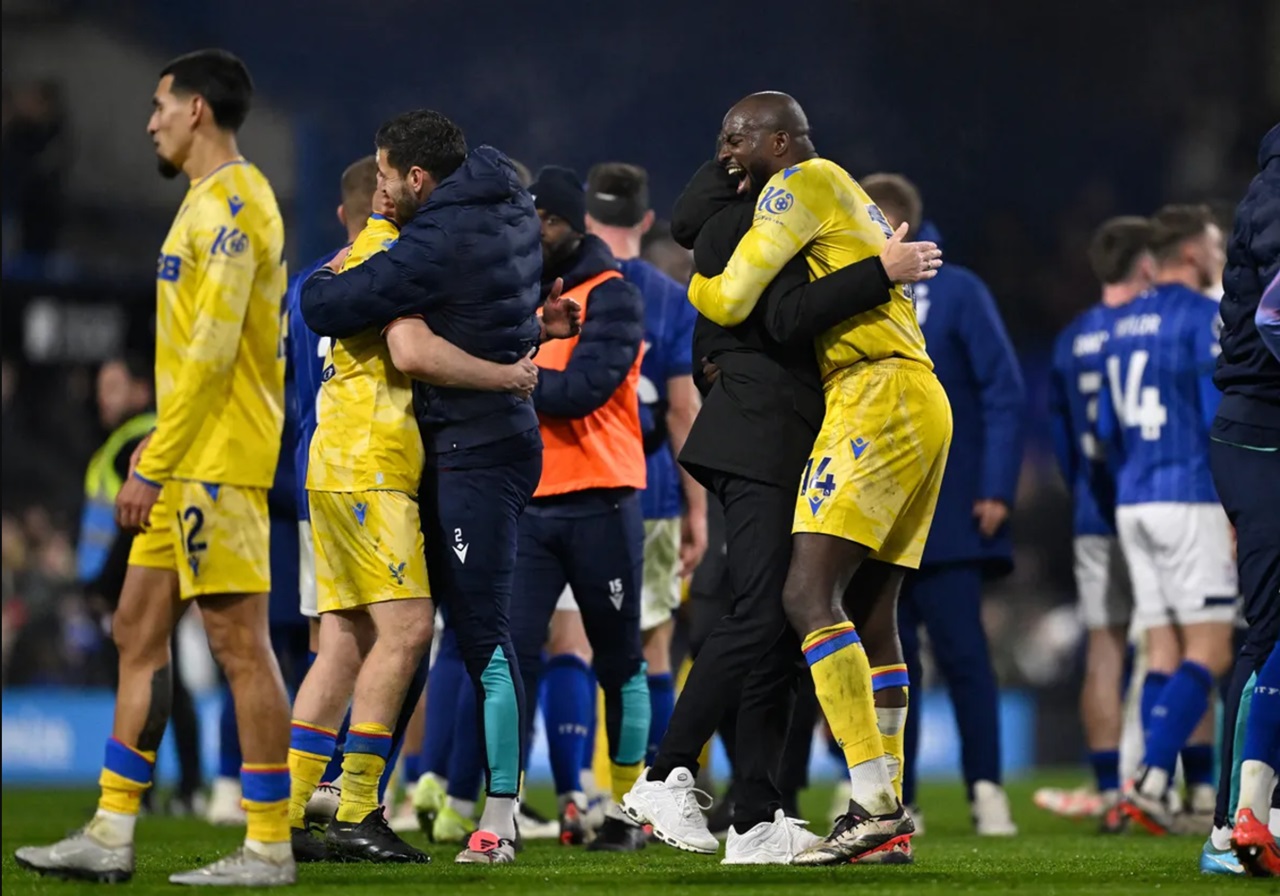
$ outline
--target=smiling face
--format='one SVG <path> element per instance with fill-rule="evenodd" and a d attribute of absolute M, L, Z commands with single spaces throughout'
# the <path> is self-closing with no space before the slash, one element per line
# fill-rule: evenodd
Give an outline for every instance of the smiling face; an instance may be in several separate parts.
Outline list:
<path fill-rule="evenodd" d="M 719 139 L 718 159 L 727 172 L 740 179 L 739 193 L 758 191 L 782 167 L 777 160 L 785 149 L 787 138 L 785 133 L 772 130 L 764 124 L 748 109 L 736 107 L 725 116 Z"/>

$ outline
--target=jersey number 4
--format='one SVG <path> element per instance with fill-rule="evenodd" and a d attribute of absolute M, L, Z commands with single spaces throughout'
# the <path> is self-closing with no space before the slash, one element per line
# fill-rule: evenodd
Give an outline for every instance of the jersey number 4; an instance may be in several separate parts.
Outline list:
<path fill-rule="evenodd" d="M 1108 358 L 1107 363 L 1112 397 L 1118 418 L 1125 428 L 1138 428 L 1142 439 L 1148 441 L 1157 441 L 1168 419 L 1167 408 L 1161 402 L 1159 388 L 1155 386 L 1144 386 L 1142 381 L 1149 359 L 1149 352 L 1142 350 L 1132 352 L 1127 371 L 1122 371 L 1122 359 L 1114 356 Z"/>

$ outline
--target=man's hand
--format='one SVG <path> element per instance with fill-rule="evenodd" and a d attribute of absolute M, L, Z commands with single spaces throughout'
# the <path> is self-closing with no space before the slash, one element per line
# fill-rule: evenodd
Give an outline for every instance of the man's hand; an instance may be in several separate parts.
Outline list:
<path fill-rule="evenodd" d="M 539 367 L 531 360 L 532 353 L 514 364 L 506 365 L 511 379 L 504 390 L 523 398 L 528 398 L 536 387 L 538 380 Z"/>
<path fill-rule="evenodd" d="M 578 335 L 581 329 L 581 306 L 576 300 L 562 297 L 563 278 L 556 278 L 542 308 L 542 321 L 545 340 L 571 338 Z"/>
<path fill-rule="evenodd" d="M 152 508 L 160 494 L 160 488 L 144 481 L 132 473 L 121 487 L 116 498 L 116 521 L 122 530 L 133 533 L 145 530 L 149 523 L 149 518 Z"/>
<path fill-rule="evenodd" d="M 143 452 L 149 443 L 154 433 L 154 430 L 145 436 L 135 448 L 131 454 L 128 466 L 127 477 L 132 478 Z"/>
<path fill-rule="evenodd" d="M 708 545 L 708 537 L 706 516 L 705 511 L 701 513 L 685 513 L 681 520 L 681 544 L 680 548 L 681 576 L 685 578 L 691 577 L 706 553 Z"/>
<path fill-rule="evenodd" d="M 710 384 L 715 384 L 720 372 L 719 366 L 705 357 L 701 359 L 703 378 Z"/>
<path fill-rule="evenodd" d="M 993 537 L 1007 520 L 1009 513 L 1009 509 L 1006 503 L 999 499 L 980 499 L 975 502 L 973 509 L 973 514 L 978 523 L 978 528 L 983 537 L 989 538 Z"/>
<path fill-rule="evenodd" d="M 351 246 L 347 246 L 337 252 L 333 258 L 323 266 L 333 273 L 340 273 L 345 262 L 351 251 Z"/>
<path fill-rule="evenodd" d="M 913 283 L 934 278 L 942 264 L 941 250 L 936 243 L 927 241 L 903 242 L 909 229 L 907 223 L 903 222 L 885 244 L 880 255 L 881 262 L 890 280 L 896 283 Z"/>

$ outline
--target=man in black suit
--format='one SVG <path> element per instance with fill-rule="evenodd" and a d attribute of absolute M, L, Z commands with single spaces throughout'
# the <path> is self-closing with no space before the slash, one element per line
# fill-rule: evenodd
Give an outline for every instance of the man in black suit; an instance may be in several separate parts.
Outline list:
<path fill-rule="evenodd" d="M 723 328 L 700 316 L 694 332 L 694 356 L 702 359 L 705 402 L 680 455 L 680 463 L 721 501 L 724 512 L 732 608 L 708 636 L 681 694 L 655 762 L 624 800 L 624 808 L 634 819 L 660 812 L 674 823 L 654 824 L 657 837 L 687 851 L 715 853 L 719 845 L 697 813 L 688 810 L 699 752 L 715 730 L 727 708 L 738 705 L 733 816 L 725 862 L 787 863 L 800 846 L 799 832 L 781 810 L 777 779 L 800 661 L 800 645 L 784 614 L 781 597 L 791 553 L 791 526 L 798 480 L 822 421 L 825 404 L 812 339 L 838 323 L 888 301 L 893 283 L 927 279 L 940 252 L 934 243 L 903 243 L 899 232 L 882 253 L 810 283 L 805 259 L 797 255 L 773 282 L 750 317 L 737 327 Z M 677 201 L 671 225 L 674 239 L 694 251 L 697 270 L 705 276 L 719 275 L 752 222 L 755 202 L 717 161 L 705 163 Z"/>

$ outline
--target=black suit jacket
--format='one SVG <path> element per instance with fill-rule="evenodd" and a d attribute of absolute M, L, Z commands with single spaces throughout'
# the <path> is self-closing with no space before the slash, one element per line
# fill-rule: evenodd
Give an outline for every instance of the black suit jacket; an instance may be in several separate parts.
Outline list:
<path fill-rule="evenodd" d="M 678 460 L 702 484 L 710 489 L 714 473 L 725 473 L 784 487 L 796 487 L 825 413 L 813 339 L 836 324 L 888 301 L 892 284 L 876 256 L 811 282 L 806 261 L 798 255 L 774 279 L 746 322 L 726 329 L 700 315 L 694 330 L 694 358 L 712 360 L 721 370 L 713 385 L 694 372 L 705 399 Z M 737 181 L 712 160 L 702 166 L 677 200 L 672 217 L 672 236 L 682 245 L 693 250 L 697 272 L 710 278 L 722 272 L 753 218 L 755 197 L 736 193 Z"/>

